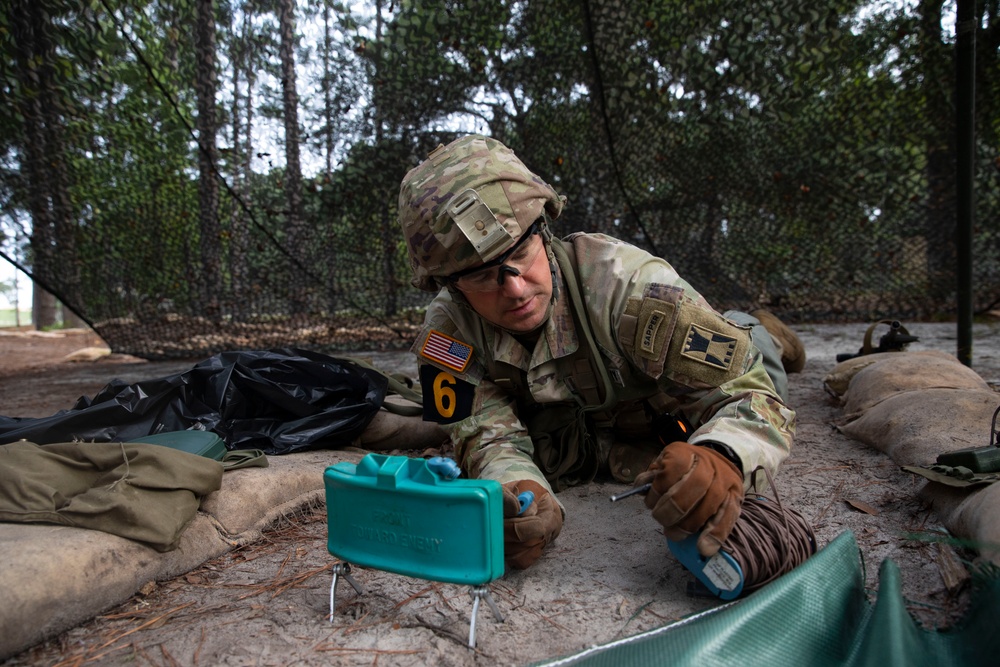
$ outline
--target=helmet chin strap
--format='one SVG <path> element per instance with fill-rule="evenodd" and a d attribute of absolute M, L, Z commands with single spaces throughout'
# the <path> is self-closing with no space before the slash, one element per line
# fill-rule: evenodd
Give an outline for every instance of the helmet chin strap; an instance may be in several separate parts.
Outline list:
<path fill-rule="evenodd" d="M 545 247 L 550 269 L 552 288 L 552 292 L 550 302 L 550 315 L 551 313 L 551 306 L 556 303 L 559 297 L 560 283 L 559 278 L 560 274 L 556 260 L 551 248 L 551 242 L 553 237 L 546 223 L 542 228 L 541 232 Z"/>

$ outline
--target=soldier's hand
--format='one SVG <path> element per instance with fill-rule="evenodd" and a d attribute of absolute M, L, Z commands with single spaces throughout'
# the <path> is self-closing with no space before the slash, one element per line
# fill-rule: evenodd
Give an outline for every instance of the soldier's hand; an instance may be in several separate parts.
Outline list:
<path fill-rule="evenodd" d="M 666 446 L 645 472 L 641 473 L 635 480 L 636 486 L 651 482 L 651 487 L 645 498 L 645 505 L 652 510 L 652 515 L 664 528 L 665 535 L 670 539 L 679 541 L 701 530 L 697 546 L 700 554 L 706 557 L 714 555 L 729 536 L 740 514 L 743 497 L 743 478 L 736 466 L 721 454 L 709 448 L 696 446 L 685 442 L 674 442 Z"/>
<path fill-rule="evenodd" d="M 514 569 L 525 569 L 535 562 L 541 555 L 545 546 L 556 538 L 561 530 L 563 521 L 562 512 L 551 493 L 535 481 L 529 480 L 503 483 L 504 539 L 505 561 Z M 531 491 L 534 495 L 534 500 L 522 513 L 518 495 L 526 491 Z"/>

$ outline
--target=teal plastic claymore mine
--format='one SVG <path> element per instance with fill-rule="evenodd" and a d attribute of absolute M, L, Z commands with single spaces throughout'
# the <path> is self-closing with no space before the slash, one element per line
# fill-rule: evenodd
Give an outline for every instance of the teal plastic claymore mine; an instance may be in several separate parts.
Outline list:
<path fill-rule="evenodd" d="M 452 479 L 434 469 L 425 459 L 368 454 L 358 464 L 340 463 L 327 467 L 324 474 L 328 520 L 328 549 L 331 554 L 349 563 L 429 580 L 472 585 L 484 584 L 504 574 L 502 492 L 496 481 Z"/>

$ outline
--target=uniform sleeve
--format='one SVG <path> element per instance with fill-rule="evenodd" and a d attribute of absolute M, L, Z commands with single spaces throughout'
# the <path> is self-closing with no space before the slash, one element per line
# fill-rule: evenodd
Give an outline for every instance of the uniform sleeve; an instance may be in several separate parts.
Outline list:
<path fill-rule="evenodd" d="M 685 394 L 681 407 L 693 424 L 700 424 L 689 440 L 694 444 L 720 443 L 729 447 L 741 460 L 746 485 L 749 485 L 751 473 L 759 467 L 763 467 L 773 474 L 788 455 L 793 441 L 795 414 L 777 396 L 772 383 L 765 371 L 760 353 L 752 347 L 746 372 L 716 387 L 697 389 Z"/>
<path fill-rule="evenodd" d="M 463 420 L 441 426 L 451 439 L 460 465 L 472 479 L 491 479 L 502 483 L 532 479 L 551 492 L 551 487 L 533 461 L 533 444 L 526 428 L 518 417 L 516 411 L 516 404 L 512 397 L 488 380 L 482 380 L 476 388 L 472 414 Z"/>
<path fill-rule="evenodd" d="M 694 444 L 720 443 L 730 448 L 740 459 L 747 484 L 753 470 L 760 465 L 774 473 L 790 451 L 794 433 L 795 413 L 781 401 L 764 367 L 762 355 L 753 343 L 749 327 L 738 326 L 721 315 L 665 261 L 626 243 L 605 239 L 582 239 L 575 249 L 585 284 L 605 286 L 588 293 L 588 309 L 605 326 L 595 327 L 597 336 L 610 334 L 606 349 L 641 377 L 653 381 L 662 393 L 667 409 L 681 411 L 695 428 L 688 440 Z"/>
<path fill-rule="evenodd" d="M 638 321 L 638 340 L 634 339 L 630 354 L 631 363 L 655 380 L 662 393 L 673 398 L 695 429 L 689 440 L 693 444 L 719 443 L 728 447 L 739 457 L 747 486 L 754 470 L 761 465 L 773 474 L 789 453 L 793 441 L 795 414 L 781 400 L 765 368 L 762 355 L 754 344 L 749 328 L 736 325 L 712 309 L 688 287 L 676 300 L 667 331 L 660 342 L 649 343 L 649 328 L 657 315 L 640 313 Z M 647 301 L 659 292 L 653 282 L 653 287 L 645 291 Z"/>
<path fill-rule="evenodd" d="M 501 483 L 532 479 L 551 492 L 551 487 L 533 460 L 534 446 L 525 426 L 518 416 L 516 402 L 513 397 L 490 380 L 482 363 L 473 359 L 464 373 L 455 375 L 475 386 L 468 416 L 452 422 L 440 424 L 454 446 L 459 465 L 470 478 L 495 480 Z M 430 330 L 438 331 L 472 345 L 475 341 L 467 340 L 461 333 L 464 327 L 471 327 L 470 317 L 444 290 L 428 307 L 424 329 L 418 336 L 412 350 L 423 364 L 427 360 L 421 357 L 420 349 Z"/>

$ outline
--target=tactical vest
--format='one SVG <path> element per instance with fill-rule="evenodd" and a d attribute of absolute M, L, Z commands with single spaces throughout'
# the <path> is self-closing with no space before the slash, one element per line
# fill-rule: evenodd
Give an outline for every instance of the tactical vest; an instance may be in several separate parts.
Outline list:
<path fill-rule="evenodd" d="M 562 364 L 570 367 L 570 373 L 562 378 L 574 396 L 574 401 L 543 403 L 535 401 L 529 389 L 525 372 L 516 366 L 490 358 L 486 359 L 487 373 L 493 382 L 516 398 L 519 416 L 526 427 L 534 444 L 534 461 L 556 491 L 591 481 L 607 459 L 612 427 L 621 425 L 635 437 L 650 436 L 650 410 L 662 411 L 669 402 L 651 379 L 634 376 L 626 364 L 615 368 L 600 351 L 582 296 L 580 283 L 570 253 L 573 247 L 553 238 L 550 245 L 563 277 L 580 345 Z"/>

